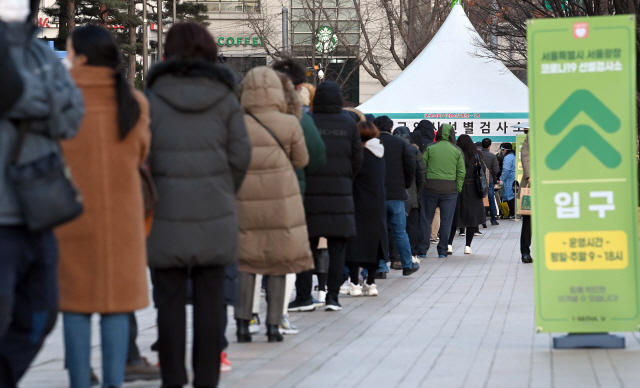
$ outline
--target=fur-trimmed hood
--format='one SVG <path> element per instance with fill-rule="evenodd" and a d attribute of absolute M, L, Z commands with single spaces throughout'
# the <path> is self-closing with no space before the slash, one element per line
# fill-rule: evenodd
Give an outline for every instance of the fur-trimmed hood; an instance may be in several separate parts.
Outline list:
<path fill-rule="evenodd" d="M 152 67 L 147 77 L 147 88 L 176 109 L 188 112 L 196 112 L 206 110 L 218 104 L 229 94 L 235 92 L 237 82 L 234 73 L 224 66 L 215 64 L 202 60 L 169 59 L 161 62 Z"/>

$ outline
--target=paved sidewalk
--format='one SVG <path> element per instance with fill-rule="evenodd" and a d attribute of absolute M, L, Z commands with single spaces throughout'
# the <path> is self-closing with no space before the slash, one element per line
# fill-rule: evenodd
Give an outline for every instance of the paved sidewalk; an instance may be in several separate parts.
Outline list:
<path fill-rule="evenodd" d="M 455 237 L 453 257 L 438 259 L 433 245 L 419 272 L 409 277 L 401 277 L 401 271 L 391 271 L 389 279 L 378 281 L 380 296 L 376 298 L 360 297 L 341 297 L 343 312 L 327 312 L 320 310 L 308 313 L 291 313 L 291 321 L 300 328 L 300 334 L 286 337 L 283 343 L 267 344 L 264 327 L 251 344 L 236 344 L 234 321 L 230 320 L 227 335 L 231 343 L 228 353 L 234 369 L 221 378 L 221 387 L 342 387 L 623 387 L 640 387 L 640 334 L 626 333 L 627 348 L 623 350 L 552 350 L 550 334 L 535 334 L 532 266 L 519 263 L 520 222 L 502 221 L 500 226 L 481 229 L 485 236 L 475 237 L 472 245 L 475 255 L 463 255 L 464 237 Z M 67 378 L 63 368 L 63 347 L 59 324 L 22 383 L 21 388 L 55 388 L 67 386 Z M 140 332 L 138 343 L 144 355 L 154 362 L 158 359 L 148 348 L 155 339 L 155 311 L 150 308 L 138 313 Z M 94 356 L 92 364 L 99 372 L 99 332 L 94 328 Z M 159 387 L 160 381 L 128 383 L 125 387 Z M 261 318 L 265 318 L 263 302 Z"/>

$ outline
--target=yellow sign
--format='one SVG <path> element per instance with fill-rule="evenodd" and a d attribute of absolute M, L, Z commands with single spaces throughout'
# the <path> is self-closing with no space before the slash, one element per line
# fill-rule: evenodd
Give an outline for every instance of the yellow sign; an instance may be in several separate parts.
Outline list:
<path fill-rule="evenodd" d="M 545 253 L 546 267 L 550 270 L 592 270 L 623 269 L 628 266 L 629 260 L 627 234 L 623 231 L 577 231 L 575 232 L 555 232 L 547 233 L 545 237 Z"/>

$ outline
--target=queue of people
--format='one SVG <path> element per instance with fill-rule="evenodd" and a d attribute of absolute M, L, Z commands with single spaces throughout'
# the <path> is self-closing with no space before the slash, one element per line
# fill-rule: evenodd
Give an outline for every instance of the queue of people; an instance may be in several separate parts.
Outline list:
<path fill-rule="evenodd" d="M 95 379 L 90 364 L 91 314 L 99 312 L 103 366 L 102 387 L 121 387 L 132 358 L 141 363 L 135 344 L 135 310 L 148 306 L 148 265 L 157 317 L 160 376 L 164 388 L 181 387 L 189 383 L 186 361 L 186 304 L 193 304 L 193 386 L 216 387 L 222 371 L 231 368 L 226 356 L 227 305 L 234 305 L 237 342 L 251 342 L 263 275 L 267 306 L 265 337 L 272 343 L 298 331 L 288 320 L 288 312 L 312 311 L 321 306 L 327 311 L 341 311 L 340 294 L 375 297 L 380 293 L 375 280 L 387 278 L 388 264 L 395 251 L 404 277 L 414 275 L 435 239 L 439 258 L 450 256 L 456 228 L 466 228 L 465 254 L 470 254 L 473 235 L 486 220 L 480 185 L 490 192 L 497 178 L 496 161 L 478 151 L 468 135 L 456 137 L 454 128 L 446 123 L 437 129 L 425 119 L 412 132 L 406 127 L 394 128 L 389 116 L 372 117 L 343 107 L 343 93 L 337 82 L 325 81 L 316 88 L 305 84 L 306 68 L 291 58 L 250 70 L 240 83 L 231 71 L 218 63 L 217 45 L 207 29 L 195 23 L 177 23 L 167 32 L 164 59 L 149 70 L 144 94 L 134 90 L 122 74 L 120 53 L 110 32 L 96 25 L 75 28 L 67 43 L 69 73 L 45 45 L 35 39 L 27 19 L 6 20 L 0 10 L 0 30 L 9 31 L 7 45 L 0 44 L 0 56 L 9 52 L 14 63 L 0 62 L 8 74 L 35 78 L 24 83 L 7 83 L 12 93 L 0 95 L 0 169 L 53 157 L 74 173 L 65 177 L 82 195 L 82 212 L 43 229 L 34 228 L 23 210 L 27 198 L 6 174 L 0 179 L 0 376 L 0 388 L 15 388 L 54 325 L 58 310 L 63 313 L 65 359 L 71 388 L 88 388 Z M 505 166 L 512 165 L 512 154 L 505 143 Z M 318 275 L 318 299 L 313 297 L 313 274 Z M 505 186 L 513 179 L 508 168 L 502 167 Z M 327 249 L 327 264 L 321 263 L 322 249 Z M 496 224 L 494 208 L 491 223 Z"/>

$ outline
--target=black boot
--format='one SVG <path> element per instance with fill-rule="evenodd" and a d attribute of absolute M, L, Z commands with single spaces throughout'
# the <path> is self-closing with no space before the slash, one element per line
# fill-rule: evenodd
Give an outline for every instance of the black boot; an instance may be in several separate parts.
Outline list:
<path fill-rule="evenodd" d="M 238 343 L 240 343 L 251 342 L 252 340 L 251 334 L 249 330 L 249 320 L 237 319 L 236 318 L 237 328 L 237 332 L 236 332 Z"/>
<path fill-rule="evenodd" d="M 267 328 L 267 332 L 268 342 L 279 342 L 283 341 L 283 337 L 280 333 L 278 329 L 278 325 L 271 325 L 267 324 L 266 326 Z"/>

